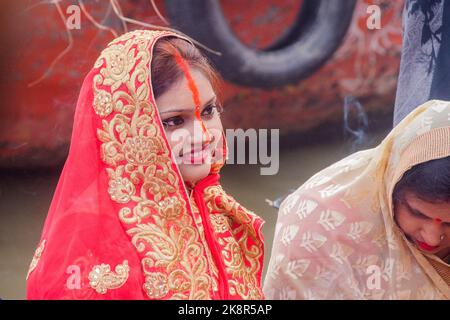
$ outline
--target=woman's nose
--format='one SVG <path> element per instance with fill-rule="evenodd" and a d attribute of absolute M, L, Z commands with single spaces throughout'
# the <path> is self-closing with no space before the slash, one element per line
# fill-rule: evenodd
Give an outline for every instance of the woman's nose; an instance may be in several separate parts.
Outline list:
<path fill-rule="evenodd" d="M 441 223 L 437 223 L 436 221 L 432 220 L 428 222 L 427 222 L 425 226 L 422 229 L 422 238 L 423 236 L 425 242 L 430 245 L 432 246 L 436 246 L 440 244 L 441 240 L 441 236 L 443 232 Z"/>
<path fill-rule="evenodd" d="M 191 143 L 194 144 L 202 144 L 206 142 L 210 139 L 210 134 L 207 127 L 206 126 L 201 120 L 195 119 L 191 134 Z"/>

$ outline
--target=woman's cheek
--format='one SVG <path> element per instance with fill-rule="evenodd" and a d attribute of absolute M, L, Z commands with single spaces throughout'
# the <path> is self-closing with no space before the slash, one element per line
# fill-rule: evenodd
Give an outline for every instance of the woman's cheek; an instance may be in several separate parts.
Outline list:
<path fill-rule="evenodd" d="M 223 133 L 223 127 L 220 119 L 221 118 L 213 120 L 213 121 L 212 125 L 208 126 L 208 131 L 214 136 L 215 144 L 216 142 L 216 147 L 221 140 Z"/>
<path fill-rule="evenodd" d="M 402 205 L 396 205 L 394 216 L 397 223 L 397 224 L 403 232 L 407 233 L 407 225 L 405 222 L 405 214 L 404 209 Z"/>
<path fill-rule="evenodd" d="M 182 153 L 183 147 L 186 140 L 185 136 L 180 129 L 173 131 L 169 129 L 169 130 L 164 131 L 166 132 L 166 137 L 169 143 L 170 148 L 173 154 L 177 157 Z"/>
<path fill-rule="evenodd" d="M 400 227 L 403 231 L 405 233 L 409 235 L 413 235 L 414 234 L 416 230 L 420 228 L 420 224 L 417 220 L 416 218 L 412 217 L 406 212 L 404 210 L 400 210 L 397 220 Z"/>

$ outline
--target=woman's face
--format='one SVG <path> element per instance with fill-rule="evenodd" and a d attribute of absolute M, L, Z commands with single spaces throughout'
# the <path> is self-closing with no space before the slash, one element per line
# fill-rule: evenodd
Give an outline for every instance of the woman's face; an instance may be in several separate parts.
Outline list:
<path fill-rule="evenodd" d="M 176 82 L 166 91 L 155 100 L 164 126 L 166 135 L 184 181 L 189 183 L 194 184 L 209 174 L 215 150 L 222 141 L 222 125 L 218 111 L 217 98 L 209 80 L 198 70 L 191 68 L 190 72 L 199 94 L 200 106 L 200 117 L 196 116 L 195 105 L 192 92 L 185 77 Z"/>
<path fill-rule="evenodd" d="M 446 257 L 450 252 L 450 203 L 431 203 L 422 200 L 410 192 L 405 192 L 404 200 L 396 202 L 395 209 L 395 216 L 397 223 L 409 239 L 415 244 L 417 248 L 424 252 L 435 254 L 442 258 Z"/>

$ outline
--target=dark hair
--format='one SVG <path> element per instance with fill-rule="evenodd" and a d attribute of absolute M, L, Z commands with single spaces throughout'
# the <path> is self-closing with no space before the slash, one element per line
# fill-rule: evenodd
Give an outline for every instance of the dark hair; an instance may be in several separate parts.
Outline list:
<path fill-rule="evenodd" d="M 393 199 L 396 201 L 400 201 L 404 200 L 405 192 L 410 192 L 422 200 L 433 203 L 443 203 L 450 202 L 450 157 L 447 157 L 430 161 L 416 165 L 406 172 L 400 181 L 395 186 L 393 194 Z"/>
<path fill-rule="evenodd" d="M 217 95 L 220 78 L 217 72 L 212 66 L 206 57 L 194 45 L 183 39 L 175 37 L 167 37 L 159 40 L 158 41 L 155 46 L 151 66 L 151 74 L 152 86 L 155 99 L 161 95 L 170 88 L 170 86 L 183 76 L 183 72 L 177 63 L 175 57 L 177 54 L 191 67 L 195 68 L 204 74 L 208 79 Z"/>

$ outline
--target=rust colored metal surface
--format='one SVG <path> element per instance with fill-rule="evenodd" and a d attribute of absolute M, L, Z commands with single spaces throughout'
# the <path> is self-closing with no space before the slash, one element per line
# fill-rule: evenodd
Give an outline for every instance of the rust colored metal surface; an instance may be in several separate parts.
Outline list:
<path fill-rule="evenodd" d="M 2 81 L 0 85 L 3 104 L 0 113 L 0 167 L 53 166 L 64 161 L 71 138 L 72 119 L 79 91 L 85 74 L 89 71 L 102 48 L 114 37 L 112 31 L 99 29 L 81 10 L 81 28 L 67 31 L 61 17 L 61 12 L 68 18 L 67 8 L 77 1 L 59 1 L 61 11 L 53 4 L 46 4 L 36 1 L 9 3 L 1 2 L 2 33 L 0 40 L 3 49 L 1 55 Z M 225 82 L 222 94 L 226 111 L 224 115 L 224 126 L 231 128 L 280 128 L 280 135 L 295 134 L 299 136 L 325 124 L 337 124 L 342 121 L 342 107 L 344 96 L 351 95 L 359 99 L 370 113 L 387 113 L 392 112 L 401 48 L 401 17 L 404 1 L 376 1 L 382 8 L 381 30 L 369 30 L 366 25 L 368 15 L 367 8 L 373 1 L 359 0 L 346 38 L 330 60 L 309 78 L 303 81 L 277 89 L 267 90 L 241 87 Z M 259 48 L 264 48 L 276 39 L 279 34 L 291 24 L 301 3 L 293 0 L 273 1 L 249 0 L 244 8 L 240 0 L 221 1 L 223 11 L 232 29 L 245 44 Z M 107 1 L 85 1 L 85 8 L 93 19 L 121 33 L 125 31 L 124 25 L 115 15 Z M 129 0 L 120 2 L 124 15 L 140 21 L 163 25 L 148 1 L 142 2 Z M 164 14 L 163 1 L 155 2 Z M 129 30 L 139 28 L 128 23 Z"/>
<path fill-rule="evenodd" d="M 226 124 L 235 127 L 281 128 L 281 135 L 294 134 L 313 130 L 319 126 L 328 123 L 333 124 L 342 123 L 343 103 L 345 96 L 353 96 L 362 102 L 368 113 L 391 113 L 393 109 L 402 42 L 401 20 L 403 5 L 403 1 L 376 1 L 382 9 L 381 29 L 369 30 L 366 25 L 368 16 L 367 7 L 375 1 L 358 1 L 354 14 L 352 23 L 345 39 L 341 46 L 330 60 L 309 78 L 296 84 L 273 90 L 252 89 L 237 87 L 227 83 L 224 91 L 227 111 L 237 110 L 226 115 Z M 246 41 L 251 41 L 251 36 L 247 35 L 248 31 L 239 22 L 234 22 L 238 27 L 233 29 Z M 227 12 L 230 17 L 237 14 L 239 8 L 234 12 Z M 263 38 L 262 43 L 266 43 Z"/>

